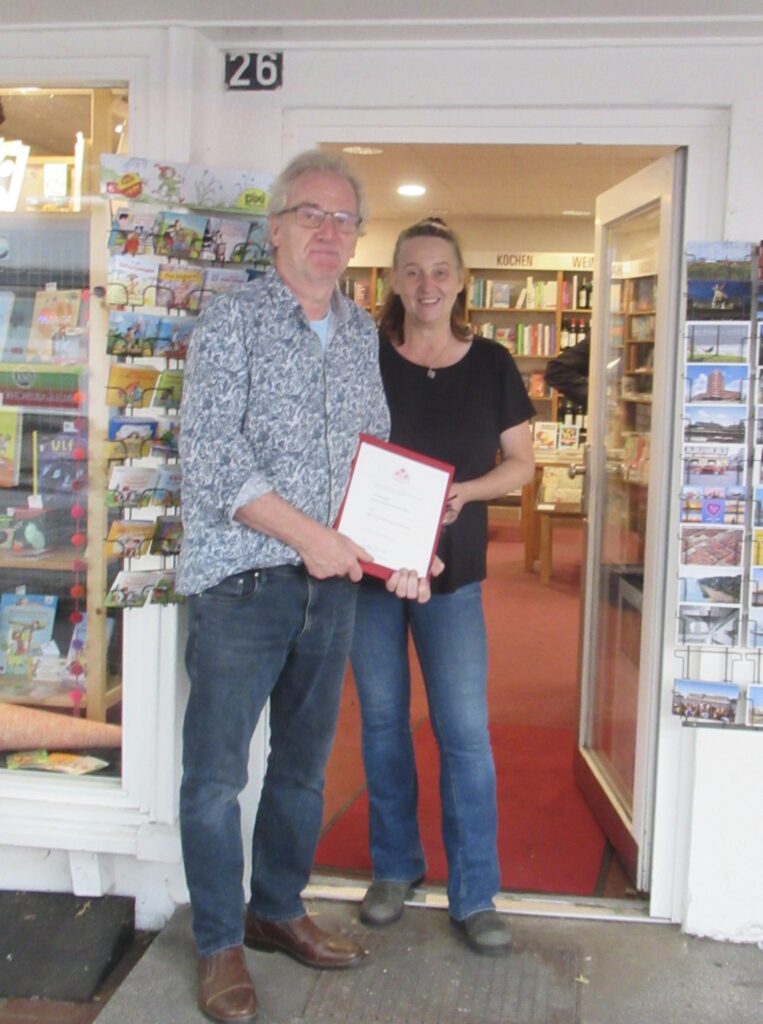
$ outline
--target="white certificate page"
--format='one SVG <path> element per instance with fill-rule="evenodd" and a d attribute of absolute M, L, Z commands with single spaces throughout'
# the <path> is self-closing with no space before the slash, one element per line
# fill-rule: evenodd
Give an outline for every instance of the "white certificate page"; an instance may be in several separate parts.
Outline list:
<path fill-rule="evenodd" d="M 452 478 L 452 468 L 442 463 L 433 464 L 414 453 L 404 454 L 393 446 L 361 439 L 343 508 L 337 523 L 337 529 L 363 547 L 374 557 L 374 569 L 393 571 L 403 568 L 414 570 L 421 578 L 428 575 Z"/>

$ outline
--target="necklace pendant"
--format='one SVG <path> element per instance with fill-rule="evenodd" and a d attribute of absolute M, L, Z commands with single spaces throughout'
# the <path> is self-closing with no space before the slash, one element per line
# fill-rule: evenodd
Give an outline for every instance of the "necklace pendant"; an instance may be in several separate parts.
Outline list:
<path fill-rule="evenodd" d="M 427 377 L 430 379 L 434 379 L 436 375 L 436 373 L 434 369 L 430 367 L 427 371 Z"/>

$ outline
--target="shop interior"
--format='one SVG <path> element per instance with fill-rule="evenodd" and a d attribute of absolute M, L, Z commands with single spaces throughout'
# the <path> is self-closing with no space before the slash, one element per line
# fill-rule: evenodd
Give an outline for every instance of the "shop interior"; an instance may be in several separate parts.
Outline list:
<path fill-rule="evenodd" d="M 491 506 L 487 580 L 484 587 L 489 649 L 489 707 L 498 781 L 500 878 L 504 890 L 581 898 L 641 899 L 575 784 L 572 763 L 578 728 L 578 669 L 584 527 L 578 500 L 555 506 L 560 515 L 543 517 L 549 535 L 539 544 L 537 506 L 544 478 L 558 471 L 544 468 L 534 485 Z M 372 218 L 346 276 L 348 294 L 374 312 L 384 293 L 385 273 L 398 231 L 422 217 L 439 217 L 459 234 L 471 278 L 500 278 L 498 254 L 541 254 L 593 254 L 596 197 L 664 154 L 663 147 L 376 144 L 325 144 L 350 162 L 368 189 Z M 317 856 L 318 870 L 347 877 L 367 876 L 370 869 L 367 838 L 368 814 L 360 750 L 359 712 L 349 669 L 340 722 L 328 773 L 323 833 Z M 477 331 L 509 344 L 534 400 L 537 422 L 578 423 L 576 443 L 584 441 L 585 419 L 541 378 L 550 354 L 590 334 L 590 293 L 565 298 L 555 320 L 550 348 L 532 353 L 499 325 L 543 320 L 543 313 L 477 309 L 485 300 L 466 294 L 467 315 Z M 419 816 L 428 865 L 427 882 L 441 885 L 447 873 L 440 835 L 437 749 L 429 726 L 423 685 L 412 648 L 413 691 L 411 716 L 419 775 Z M 596 288 L 591 274 L 573 275 L 577 287 Z M 427 191 L 405 196 L 398 189 L 411 184 Z"/>

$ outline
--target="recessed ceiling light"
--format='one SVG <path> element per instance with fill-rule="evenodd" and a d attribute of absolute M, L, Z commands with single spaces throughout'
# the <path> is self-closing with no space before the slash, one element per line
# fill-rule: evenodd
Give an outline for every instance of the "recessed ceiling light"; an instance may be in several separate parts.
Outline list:
<path fill-rule="evenodd" d="M 562 211 L 562 215 L 566 216 L 575 217 L 587 217 L 592 216 L 591 211 L 585 210 L 570 209 Z"/>
<path fill-rule="evenodd" d="M 398 194 L 408 197 L 418 197 L 423 195 L 427 192 L 425 186 L 414 184 L 406 184 L 401 186 L 397 190 Z"/>
<path fill-rule="evenodd" d="M 342 151 L 349 154 L 366 156 L 377 155 L 381 154 L 384 151 L 380 148 L 362 145 L 351 145 L 343 147 Z"/>

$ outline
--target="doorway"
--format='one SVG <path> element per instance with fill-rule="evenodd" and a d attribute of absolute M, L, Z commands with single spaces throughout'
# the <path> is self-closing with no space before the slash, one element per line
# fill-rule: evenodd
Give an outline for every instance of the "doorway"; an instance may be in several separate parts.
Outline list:
<path fill-rule="evenodd" d="M 583 533 L 563 523 L 554 533 L 553 576 L 546 586 L 535 571 L 527 572 L 521 524 L 510 501 L 492 511 L 485 600 L 490 653 L 489 708 L 498 779 L 502 886 L 506 890 L 580 897 L 632 898 L 637 892 L 575 784 L 572 770 L 578 720 L 579 623 L 582 591 Z M 506 217 L 498 232 L 482 218 L 470 218 L 431 202 L 413 212 L 391 216 L 390 199 L 383 199 L 384 225 L 369 228 L 366 261 L 386 265 L 398 230 L 422 215 L 443 215 L 459 234 L 465 252 L 505 248 L 529 252 L 564 250 L 593 251 L 593 202 L 574 198 L 572 161 L 576 158 L 589 182 L 609 173 L 611 186 L 639 166 L 646 166 L 669 147 L 624 147 L 430 146 L 420 143 L 412 147 L 392 145 L 396 179 L 405 178 L 403 154 L 413 148 L 416 170 L 436 163 L 439 189 L 447 188 L 450 171 L 458 179 L 462 168 L 498 162 L 487 198 L 518 191 L 507 178 L 507 167 L 522 167 L 524 174 L 533 153 L 539 166 L 565 168 L 560 181 L 546 180 L 547 194 L 525 195 L 526 208 L 557 209 L 562 194 L 578 219 L 565 222 L 563 211 L 553 218 Z M 367 813 L 361 764 L 357 699 L 349 672 L 340 725 L 329 768 L 323 838 L 318 852 L 317 869 L 361 874 L 370 868 L 367 850 Z M 416 666 L 412 710 L 420 784 L 420 815 L 429 868 L 428 880 L 443 882 L 446 870 L 439 835 L 436 750 L 427 721 L 426 702 Z M 391 172 L 368 171 L 363 152 L 345 154 L 365 182 L 371 176 L 373 188 L 389 187 Z M 519 357 L 520 370 L 537 371 L 541 363 Z M 324 148 L 337 151 L 345 148 L 335 143 Z M 617 171 L 617 149 L 623 162 Z"/>

